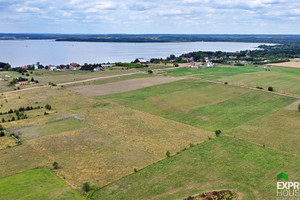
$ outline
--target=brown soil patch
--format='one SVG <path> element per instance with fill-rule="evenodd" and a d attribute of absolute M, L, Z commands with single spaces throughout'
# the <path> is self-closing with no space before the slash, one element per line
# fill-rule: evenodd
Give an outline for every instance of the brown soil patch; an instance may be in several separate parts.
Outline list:
<path fill-rule="evenodd" d="M 270 65 L 277 66 L 292 67 L 296 68 L 300 68 L 300 62 L 283 62 L 285 63 L 280 63 L 272 64 Z"/>
<path fill-rule="evenodd" d="M 99 96 L 117 93 L 125 92 L 139 89 L 152 86 L 171 82 L 183 79 L 183 78 L 156 76 L 158 77 L 143 78 L 139 78 L 135 79 L 116 82 L 98 85 L 95 85 L 81 86 L 69 88 L 69 89 L 83 94 L 89 96 Z"/>

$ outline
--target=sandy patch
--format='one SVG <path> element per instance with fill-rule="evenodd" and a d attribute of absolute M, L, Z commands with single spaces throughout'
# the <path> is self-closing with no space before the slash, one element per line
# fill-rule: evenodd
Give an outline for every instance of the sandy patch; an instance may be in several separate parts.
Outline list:
<path fill-rule="evenodd" d="M 171 82 L 179 80 L 181 80 L 184 78 L 166 77 L 162 76 L 158 76 L 156 77 L 144 78 L 140 78 L 122 81 L 104 84 L 99 85 L 95 85 L 81 86 L 69 88 L 69 89 L 83 94 L 89 96 L 99 96 L 117 93 L 125 92 L 139 89 L 152 86 Z"/>
<path fill-rule="evenodd" d="M 300 68 L 300 62 L 286 62 L 282 63 L 271 64 L 269 65 L 276 66 L 291 67 L 296 68 Z"/>

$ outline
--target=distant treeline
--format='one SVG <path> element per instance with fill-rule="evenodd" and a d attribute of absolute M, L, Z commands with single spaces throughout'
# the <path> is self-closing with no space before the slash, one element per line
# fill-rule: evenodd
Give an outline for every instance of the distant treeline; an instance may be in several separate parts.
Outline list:
<path fill-rule="evenodd" d="M 40 39 L 52 39 L 58 41 L 74 41 L 97 42 L 193 42 L 197 41 L 214 42 L 249 42 L 266 43 L 289 44 L 300 44 L 300 35 L 242 35 L 214 34 L 213 35 L 207 34 L 24 34 L 0 33 L 0 39 L 4 40 L 21 39 L 29 39 L 33 40 Z"/>

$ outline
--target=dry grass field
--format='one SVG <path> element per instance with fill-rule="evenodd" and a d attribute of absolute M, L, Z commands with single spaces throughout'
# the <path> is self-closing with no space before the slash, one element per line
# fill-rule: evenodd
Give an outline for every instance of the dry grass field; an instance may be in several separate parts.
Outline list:
<path fill-rule="evenodd" d="M 134 79 L 104 84 L 98 85 L 81 86 L 69 88 L 72 90 L 88 96 L 101 96 L 105 95 L 110 94 L 125 92 L 139 89 L 152 86 L 171 82 L 179 80 L 182 80 L 183 78 L 168 77 L 160 76 L 154 76 L 156 77 L 142 78 Z"/>
<path fill-rule="evenodd" d="M 16 108 L 22 105 L 40 105 L 51 104 L 53 108 L 49 115 L 43 116 L 44 110 L 29 111 L 29 119 L 2 124 L 5 128 L 21 127 L 30 123 L 31 127 L 20 129 L 23 145 L 3 150 L 0 156 L 0 177 L 15 174 L 39 166 L 51 166 L 54 161 L 58 162 L 61 167 L 55 172 L 74 188 L 80 188 L 83 182 L 97 183 L 101 186 L 134 172 L 134 168 L 140 169 L 166 157 L 165 153 L 168 149 L 172 155 L 191 144 L 201 143 L 206 140 L 208 136 L 213 137 L 214 133 L 143 112 L 130 109 L 111 101 L 98 101 L 66 89 L 46 88 L 6 95 L 2 98 L 3 107 L 0 111 L 12 108 Z M 85 122 L 76 121 L 68 122 L 64 121 L 46 124 L 46 122 L 74 114 L 82 118 Z"/>
<path fill-rule="evenodd" d="M 290 62 L 280 63 L 271 64 L 275 66 L 292 67 L 295 68 L 300 68 L 300 62 L 298 61 L 294 61 Z"/>
<path fill-rule="evenodd" d="M 111 70 L 94 72 L 78 70 L 64 71 L 56 71 L 38 70 L 34 70 L 32 74 L 30 72 L 28 77 L 17 72 L 8 71 L 0 72 L 0 93 L 2 92 L 11 91 L 18 87 L 10 86 L 8 86 L 10 81 L 14 78 L 23 77 L 27 78 L 30 80 L 32 76 L 34 79 L 39 81 L 39 83 L 38 84 L 34 84 L 22 86 L 20 86 L 20 89 L 37 86 L 43 85 L 47 85 L 50 82 L 57 84 L 65 83 L 69 82 L 80 81 L 93 78 L 105 77 L 108 76 L 121 75 L 123 74 L 137 72 L 136 70 L 133 69 L 129 70 Z M 7 78 L 6 79 L 5 75 L 9 75 L 11 77 Z"/>

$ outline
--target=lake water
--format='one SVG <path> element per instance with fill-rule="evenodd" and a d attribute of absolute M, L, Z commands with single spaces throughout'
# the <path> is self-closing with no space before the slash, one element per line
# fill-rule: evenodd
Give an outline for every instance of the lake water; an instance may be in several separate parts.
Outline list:
<path fill-rule="evenodd" d="M 254 49 L 261 44 L 257 43 L 246 43 L 224 42 L 192 42 L 170 43 L 118 43 L 96 42 L 56 42 L 52 40 L 0 40 L 0 62 L 9 62 L 13 67 L 36 63 L 39 62 L 44 65 L 49 65 L 68 64 L 72 62 L 76 62 L 80 64 L 88 63 L 119 62 L 130 62 L 137 58 L 142 58 L 147 61 L 151 58 L 165 58 L 171 54 L 178 55 L 194 51 L 223 51 L 232 52 L 241 50 Z"/>

